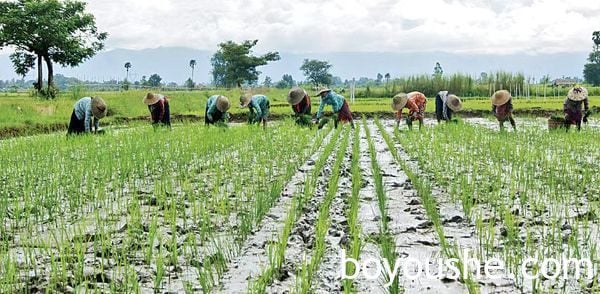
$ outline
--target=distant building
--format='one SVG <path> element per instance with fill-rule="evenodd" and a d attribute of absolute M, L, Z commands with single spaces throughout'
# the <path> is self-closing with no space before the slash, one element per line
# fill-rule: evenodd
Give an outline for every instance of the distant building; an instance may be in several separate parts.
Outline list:
<path fill-rule="evenodd" d="M 579 80 L 575 79 L 556 79 L 552 82 L 552 86 L 555 87 L 561 86 L 562 87 L 571 87 L 577 84 Z"/>

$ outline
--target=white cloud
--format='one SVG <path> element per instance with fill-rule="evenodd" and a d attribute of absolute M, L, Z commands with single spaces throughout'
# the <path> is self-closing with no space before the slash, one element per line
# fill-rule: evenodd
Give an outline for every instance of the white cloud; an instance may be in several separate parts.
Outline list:
<path fill-rule="evenodd" d="M 591 35 L 594 30 L 599 30 L 600 0 L 518 0 L 514 1 L 494 0 L 399 0 L 332 0 L 326 1 L 304 0 L 291 1 L 259 0 L 246 1 L 226 0 L 217 1 L 199 0 L 89 0 L 87 9 L 95 15 L 99 29 L 110 33 L 107 48 L 125 48 L 134 49 L 176 46 L 215 50 L 218 43 L 229 40 L 259 39 L 258 51 L 317 52 L 350 51 L 390 51 L 394 52 L 425 51 L 463 52 L 505 54 L 514 53 L 547 53 L 585 51 L 591 50 Z"/>

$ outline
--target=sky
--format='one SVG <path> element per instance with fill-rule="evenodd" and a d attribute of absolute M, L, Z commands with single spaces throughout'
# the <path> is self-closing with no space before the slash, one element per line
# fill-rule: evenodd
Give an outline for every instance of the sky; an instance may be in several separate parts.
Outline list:
<path fill-rule="evenodd" d="M 275 51 L 295 53 L 346 52 L 420 52 L 437 51 L 455 53 L 511 54 L 520 53 L 530 54 L 590 51 L 592 46 L 591 33 L 600 29 L 600 0 L 592 0 L 367 0 L 298 0 L 294 1 L 260 0 L 243 1 L 229 0 L 210 1 L 204 0 L 89 0 L 87 9 L 95 15 L 98 28 L 109 33 L 109 38 L 105 45 L 108 50 L 117 48 L 138 49 L 175 46 L 209 50 L 216 50 L 218 43 L 229 40 L 238 42 L 249 39 L 258 39 L 257 52 Z"/>

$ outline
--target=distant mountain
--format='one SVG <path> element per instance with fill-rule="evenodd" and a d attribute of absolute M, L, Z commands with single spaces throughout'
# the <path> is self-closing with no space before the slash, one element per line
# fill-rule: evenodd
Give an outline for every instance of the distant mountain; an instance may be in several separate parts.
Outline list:
<path fill-rule="evenodd" d="M 498 55 L 472 54 L 461 54 L 438 52 L 403 53 L 383 52 L 349 52 L 300 54 L 280 52 L 281 59 L 259 68 L 262 73 L 259 83 L 263 81 L 265 76 L 270 76 L 274 82 L 280 80 L 283 74 L 291 74 L 295 80 L 304 80 L 303 76 L 299 68 L 305 58 L 312 59 L 327 60 L 333 65 L 332 72 L 333 76 L 340 76 L 342 80 L 363 77 L 375 78 L 378 73 L 385 74 L 390 72 L 391 78 L 416 74 L 432 74 L 435 62 L 440 62 L 445 74 L 460 72 L 479 76 L 480 73 L 501 70 L 512 72 L 520 72 L 538 79 L 547 73 L 551 78 L 570 77 L 582 77 L 582 72 L 588 53 L 584 52 L 530 55 L 526 54 Z M 174 82 L 181 84 L 191 75 L 190 60 L 195 59 L 197 63 L 194 75 L 196 81 L 202 83 L 210 83 L 210 58 L 214 52 L 178 47 L 158 47 L 160 48 L 138 50 L 118 49 L 102 52 L 76 68 L 56 68 L 56 73 L 91 81 L 121 80 L 125 78 L 124 62 L 131 62 L 132 66 L 129 75 L 129 81 L 134 81 L 157 72 L 163 78 L 163 82 Z M 0 55 L 0 79 L 4 80 L 18 77 L 14 72 L 7 53 L 3 52 Z M 34 79 L 34 73 L 30 73 L 25 79 Z"/>

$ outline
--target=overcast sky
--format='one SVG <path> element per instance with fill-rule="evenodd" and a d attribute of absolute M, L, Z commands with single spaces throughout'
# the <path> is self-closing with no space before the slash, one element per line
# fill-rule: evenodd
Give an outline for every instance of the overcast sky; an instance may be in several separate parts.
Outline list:
<path fill-rule="evenodd" d="M 212 1 L 202 0 L 89 0 L 87 9 L 95 15 L 99 28 L 110 33 L 106 49 L 122 48 L 135 49 L 177 46 L 211 50 L 216 50 L 217 44 L 227 40 L 241 41 L 247 39 L 259 39 L 256 51 L 307 52 L 372 51 L 383 52 L 442 51 L 456 53 L 488 53 L 497 54 L 526 53 L 589 52 L 592 46 L 591 35 L 594 30 L 600 30 L 600 0 L 592 0 L 397 0 L 298 0 L 294 1 L 260 0 L 243 1 L 227 0 Z"/>

